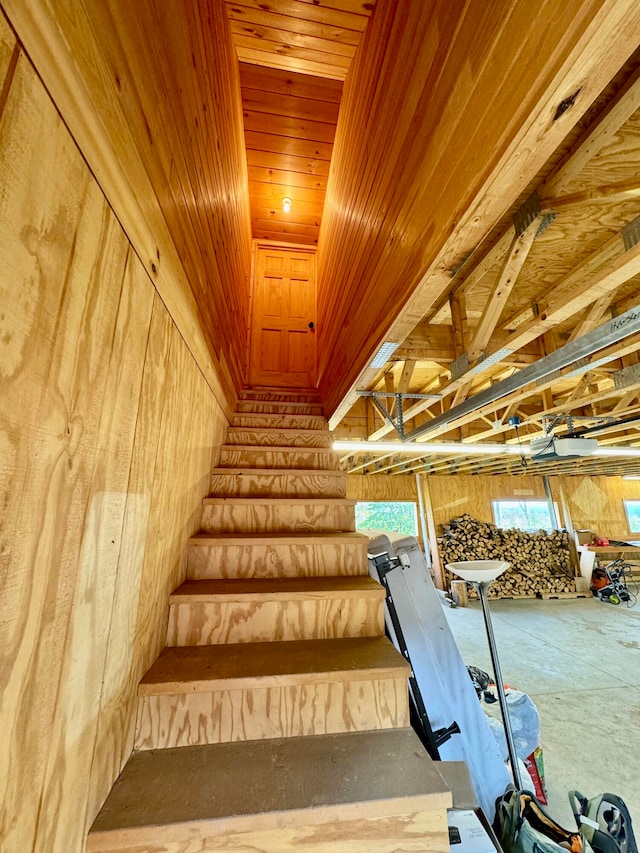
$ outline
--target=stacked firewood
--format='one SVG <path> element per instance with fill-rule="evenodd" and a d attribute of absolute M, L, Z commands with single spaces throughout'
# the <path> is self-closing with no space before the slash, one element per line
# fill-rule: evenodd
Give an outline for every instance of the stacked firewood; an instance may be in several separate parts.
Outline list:
<path fill-rule="evenodd" d="M 445 524 L 443 534 L 438 540 L 439 551 L 443 569 L 447 563 L 469 560 L 501 560 L 510 563 L 510 567 L 490 586 L 489 595 L 495 597 L 530 596 L 574 592 L 576 588 L 571 563 L 567 533 L 558 531 L 529 533 L 516 529 L 502 529 L 492 524 L 476 520 L 467 513 Z M 445 569 L 447 585 L 457 578 Z"/>

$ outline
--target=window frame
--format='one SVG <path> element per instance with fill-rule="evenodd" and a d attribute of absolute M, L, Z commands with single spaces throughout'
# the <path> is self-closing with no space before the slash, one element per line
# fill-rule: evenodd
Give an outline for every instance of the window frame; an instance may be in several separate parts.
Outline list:
<path fill-rule="evenodd" d="M 547 500 L 539 497 L 523 498 L 518 498 L 510 497 L 506 498 L 492 499 L 491 502 L 493 519 L 496 526 L 503 529 L 509 529 L 508 525 L 503 524 L 501 519 L 496 511 L 498 504 L 531 504 L 544 505 L 548 515 L 548 526 L 540 527 L 541 526 L 529 527 L 514 527 L 517 529 L 530 533 L 535 532 L 541 529 L 550 532 L 554 530 L 553 520 Z"/>
<path fill-rule="evenodd" d="M 626 517 L 627 527 L 629 534 L 640 534 L 640 499 L 628 498 L 623 498 L 623 505 Z M 637 529 L 632 528 L 631 520 L 628 504 L 638 508 L 638 515 L 639 517 Z"/>

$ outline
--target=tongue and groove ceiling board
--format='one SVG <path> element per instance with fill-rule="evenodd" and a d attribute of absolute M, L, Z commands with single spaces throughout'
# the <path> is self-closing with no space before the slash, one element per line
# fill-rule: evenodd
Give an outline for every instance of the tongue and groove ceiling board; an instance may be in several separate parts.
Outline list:
<path fill-rule="evenodd" d="M 536 5 L 500 2 L 466 3 L 461 0 L 435 0 L 428 7 L 410 0 L 376 5 L 345 83 L 318 249 L 318 329 L 320 389 L 333 426 L 350 409 L 356 388 L 367 387 L 377 372 L 366 367 L 383 339 L 401 342 L 451 286 L 451 272 L 484 238 L 533 179 L 572 128 L 636 49 L 640 30 L 640 6 L 631 0 L 611 5 L 597 0 L 546 0 Z"/>
<path fill-rule="evenodd" d="M 239 60 L 243 62 L 337 80 L 344 80 L 367 22 L 375 3 L 361 0 L 241 0 L 237 2 L 227 1 L 227 8 Z"/>
<path fill-rule="evenodd" d="M 250 193 L 252 234 L 254 238 L 310 245 L 317 244 L 342 89 L 342 85 L 374 5 L 356 0 L 330 0 L 314 2 L 310 0 L 246 0 L 238 3 L 228 0 L 227 9 L 239 62 Z M 292 199 L 291 211 L 283 211 L 282 198 Z"/>
<path fill-rule="evenodd" d="M 240 62 L 240 75 L 247 156 L 253 237 L 262 240 L 267 239 L 313 245 L 317 243 L 342 88 L 342 82 Z M 285 212 L 281 206 L 284 196 L 292 199 L 291 211 Z"/>

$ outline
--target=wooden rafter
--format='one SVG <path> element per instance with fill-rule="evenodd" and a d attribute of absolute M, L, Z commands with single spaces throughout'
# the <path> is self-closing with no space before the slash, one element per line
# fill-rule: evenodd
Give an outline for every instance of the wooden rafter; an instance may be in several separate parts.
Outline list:
<path fill-rule="evenodd" d="M 399 393 L 404 394 L 408 393 L 411 381 L 416 364 L 416 359 L 407 359 L 404 363 L 398 387 Z"/>
<path fill-rule="evenodd" d="M 602 320 L 610 306 L 612 301 L 612 294 L 607 293 L 602 296 L 593 303 L 585 312 L 582 318 L 576 325 L 570 335 L 568 342 L 573 341 L 597 327 Z"/>
<path fill-rule="evenodd" d="M 613 101 L 608 105 L 595 122 L 587 130 L 570 153 L 539 189 L 540 199 L 548 199 L 559 195 L 562 191 L 584 168 L 589 161 L 598 154 L 620 128 L 640 107 L 640 68 L 629 79 Z"/>
<path fill-rule="evenodd" d="M 541 216 L 537 216 L 522 233 L 514 237 L 508 250 L 496 282 L 489 294 L 480 320 L 474 331 L 473 337 L 468 349 L 469 361 L 474 361 L 484 352 L 497 326 L 499 319 L 516 282 L 539 230 Z"/>

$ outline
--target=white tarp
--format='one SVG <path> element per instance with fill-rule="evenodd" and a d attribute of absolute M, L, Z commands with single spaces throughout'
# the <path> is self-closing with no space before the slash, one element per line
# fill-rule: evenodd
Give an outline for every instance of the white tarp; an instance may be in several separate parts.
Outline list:
<path fill-rule="evenodd" d="M 478 801 L 490 822 L 494 816 L 496 798 L 503 794 L 510 778 L 442 609 L 442 604 L 427 568 L 423 554 L 415 537 L 375 531 L 362 531 L 370 537 L 369 554 L 388 552 L 391 557 L 405 554 L 407 566 L 389 571 L 387 578 L 413 668 L 433 730 L 448 727 L 456 720 L 461 730 L 438 748 L 442 760 L 466 761 Z M 386 613 L 386 625 L 395 643 L 393 627 Z M 377 580 L 377 571 L 370 562 L 370 574 Z"/>

